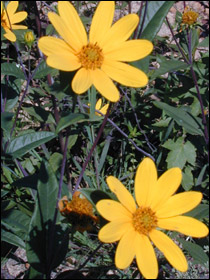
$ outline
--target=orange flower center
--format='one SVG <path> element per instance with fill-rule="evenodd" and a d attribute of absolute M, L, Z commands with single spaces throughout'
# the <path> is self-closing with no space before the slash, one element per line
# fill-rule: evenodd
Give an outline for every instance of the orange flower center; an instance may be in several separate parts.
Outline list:
<path fill-rule="evenodd" d="M 154 212 L 148 207 L 140 207 L 134 212 L 133 217 L 133 225 L 135 230 L 142 234 L 143 234 L 147 235 L 153 228 L 157 227 L 157 218 Z"/>
<path fill-rule="evenodd" d="M 190 25 L 194 24 L 197 20 L 198 16 L 198 13 L 197 13 L 193 11 L 187 11 L 186 13 L 185 11 L 182 17 L 182 23 Z"/>
<path fill-rule="evenodd" d="M 99 46 L 98 47 L 96 43 L 94 44 L 88 43 L 87 45 L 82 47 L 81 51 L 77 54 L 79 61 L 85 69 L 90 69 L 95 70 L 96 68 L 100 68 L 103 62 L 103 56 L 102 51 Z"/>

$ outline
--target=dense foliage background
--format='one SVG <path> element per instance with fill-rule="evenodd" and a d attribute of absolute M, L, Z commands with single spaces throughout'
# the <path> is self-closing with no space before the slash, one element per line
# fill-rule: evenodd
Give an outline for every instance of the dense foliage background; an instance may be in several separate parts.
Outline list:
<path fill-rule="evenodd" d="M 18 271 L 17 279 L 23 277 L 31 279 L 76 277 L 81 278 L 108 279 L 133 279 L 141 277 L 134 261 L 131 267 L 124 271 L 116 270 L 113 260 L 116 244 L 102 244 L 98 241 L 97 234 L 101 225 L 94 224 L 91 231 L 78 232 L 58 213 L 55 223 L 55 212 L 59 186 L 62 186 L 62 196 L 67 195 L 70 199 L 88 154 L 97 136 L 104 117 L 95 115 L 95 104 L 100 96 L 93 87 L 87 94 L 78 96 L 73 93 L 70 84 L 74 73 L 58 71 L 46 65 L 45 59 L 37 46 L 37 40 L 44 35 L 58 35 L 46 16 L 49 10 L 56 10 L 57 3 L 52 1 L 20 1 L 19 10 L 25 10 L 29 13 L 26 22 L 28 29 L 14 31 L 18 40 L 13 44 L 3 37 L 4 29 L 1 33 L 1 73 L 2 179 L 2 255 L 3 275 L 6 279 L 6 265 L 11 258 L 26 265 Z M 182 14 L 186 5 L 185 1 L 139 1 L 116 1 L 116 20 L 126 13 L 134 12 L 140 14 L 140 23 L 132 38 L 145 38 L 153 42 L 154 49 L 150 56 L 132 64 L 144 71 L 149 76 L 149 84 L 144 88 L 128 88 L 118 85 L 121 95 L 121 100 L 113 105 L 105 127 L 91 158 L 88 162 L 80 186 L 80 190 L 94 206 L 97 200 L 110 195 L 105 179 L 109 174 L 119 178 L 132 193 L 135 173 L 138 165 L 145 155 L 154 159 L 160 175 L 169 168 L 176 166 L 182 168 L 183 180 L 179 191 L 197 190 L 203 193 L 202 204 L 188 214 L 208 224 L 209 160 L 208 162 L 209 76 L 208 27 L 206 17 L 208 10 L 209 1 L 191 1 L 199 4 L 199 17 L 193 26 L 182 25 Z M 172 237 L 182 247 L 189 262 L 189 270 L 185 275 L 172 269 L 161 253 L 157 251 L 160 267 L 159 277 L 167 279 L 171 278 L 186 279 L 208 278 L 208 238 L 194 239 L 173 232 Z M 84 24 L 89 28 L 98 1 L 71 1 L 75 6 Z M 26 250 L 27 258 L 20 258 L 15 252 L 17 248 Z M 34 39 L 30 44 L 24 35 L 29 30 L 33 32 Z M 171 15 L 174 15 L 174 22 L 169 21 Z M 162 29 L 166 35 L 158 33 Z M 104 98 L 103 103 L 108 103 Z"/>

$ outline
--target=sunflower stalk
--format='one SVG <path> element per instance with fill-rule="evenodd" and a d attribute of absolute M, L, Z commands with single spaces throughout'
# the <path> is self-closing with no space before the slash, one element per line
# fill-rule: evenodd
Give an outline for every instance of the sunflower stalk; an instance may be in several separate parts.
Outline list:
<path fill-rule="evenodd" d="M 146 152 L 142 149 L 138 147 L 136 143 L 124 132 L 109 118 L 106 120 L 116 129 L 133 145 L 138 151 L 142 153 L 146 156 L 150 158 L 154 161 L 155 161 L 154 157 L 150 154 Z M 100 114 L 100 115 L 105 116 L 101 111 L 97 110 L 94 111 Z M 83 107 L 88 108 L 90 107 L 86 105 L 82 105 L 84 106 Z"/>
<path fill-rule="evenodd" d="M 110 112 L 112 104 L 113 103 L 110 103 L 107 111 L 103 121 L 96 138 L 95 139 L 91 149 L 89 152 L 89 153 L 84 163 L 80 174 L 74 189 L 73 194 L 76 192 L 83 177 L 85 170 L 90 159 L 97 144 L 101 136 L 103 131 L 108 118 L 108 116 Z"/>
<path fill-rule="evenodd" d="M 172 29 L 167 17 L 166 16 L 166 20 L 171 33 L 174 40 L 185 62 L 189 65 L 190 65 L 190 69 L 197 93 L 198 98 L 200 105 L 202 117 L 202 122 L 204 126 L 204 136 L 205 142 L 207 146 L 208 147 L 209 141 L 209 137 L 206 118 L 204 111 L 203 101 L 201 96 L 200 91 L 197 80 L 195 72 L 193 68 L 192 48 L 192 33 L 191 29 L 190 32 L 188 34 L 188 52 L 189 60 L 186 56 L 180 45 L 177 40 Z M 206 149 L 208 149 L 208 163 L 209 161 L 209 148 Z"/>

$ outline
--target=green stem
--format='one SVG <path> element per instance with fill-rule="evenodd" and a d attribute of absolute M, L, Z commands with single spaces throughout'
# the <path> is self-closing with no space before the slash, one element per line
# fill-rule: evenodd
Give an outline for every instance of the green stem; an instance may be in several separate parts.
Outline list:
<path fill-rule="evenodd" d="M 84 164 L 83 165 L 82 169 L 76 184 L 75 187 L 73 194 L 76 192 L 83 177 L 85 170 L 90 159 L 97 144 L 100 138 L 103 131 L 108 118 L 109 113 L 112 105 L 112 103 L 110 103 L 107 111 L 101 126 L 98 133 L 97 137 L 96 137 L 91 149 L 89 152 L 89 153 Z"/>

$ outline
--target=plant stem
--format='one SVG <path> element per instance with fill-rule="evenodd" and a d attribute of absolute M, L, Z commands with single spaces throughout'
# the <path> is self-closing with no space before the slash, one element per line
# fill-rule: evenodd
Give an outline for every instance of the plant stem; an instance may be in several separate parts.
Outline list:
<path fill-rule="evenodd" d="M 120 129 L 111 119 L 107 118 L 107 121 L 116 129 L 130 142 L 131 142 L 131 143 L 138 151 L 142 153 L 146 156 L 151 158 L 154 162 L 155 161 L 154 157 L 150 154 L 146 152 L 137 146 L 137 145 L 133 140 L 129 138 L 127 134 Z M 95 111 L 103 116 L 105 115 L 98 110 L 95 110 Z M 82 105 L 84 106 L 83 107 L 88 108 L 90 107 L 86 105 Z"/>
<path fill-rule="evenodd" d="M 198 84 L 195 72 L 193 68 L 193 64 L 192 47 L 192 31 L 190 30 L 188 34 L 188 48 L 189 56 L 190 68 L 197 93 L 198 99 L 200 103 L 202 118 L 202 122 L 204 126 L 204 136 L 208 151 L 209 138 L 207 124 L 206 117 L 204 111 L 203 101 L 201 95 Z M 209 159 L 209 156 L 208 157 Z"/>
<path fill-rule="evenodd" d="M 173 38 L 178 48 L 181 53 L 184 60 L 189 66 L 190 64 L 190 69 L 197 93 L 198 99 L 200 104 L 202 117 L 202 122 L 204 126 L 204 134 L 205 142 L 207 146 L 208 152 L 208 162 L 209 160 L 209 151 L 208 147 L 209 141 L 209 137 L 207 125 L 206 116 L 205 117 L 203 102 L 199 88 L 195 72 L 193 68 L 192 46 L 192 33 L 190 29 L 190 32 L 189 32 L 187 37 L 188 41 L 188 49 L 189 61 L 187 58 L 185 54 L 177 40 L 175 36 L 168 20 L 166 16 L 166 20 L 170 30 Z"/>
<path fill-rule="evenodd" d="M 143 131 L 140 126 L 140 125 L 137 115 L 135 111 L 135 109 L 132 104 L 130 98 L 128 96 L 127 92 L 125 91 L 121 88 L 120 88 L 121 90 L 124 94 L 126 98 L 127 99 L 130 106 L 134 114 L 135 118 L 138 128 L 142 134 L 143 134 L 145 139 L 148 146 L 152 152 L 153 154 L 157 149 L 152 147 L 152 145 L 149 141 L 148 137 L 147 136 Z"/>
<path fill-rule="evenodd" d="M 190 63 L 181 47 L 176 38 L 169 22 L 167 17 L 166 16 L 166 20 L 171 33 L 174 40 L 180 52 L 181 53 L 184 60 L 187 64 L 191 64 Z"/>
<path fill-rule="evenodd" d="M 90 150 L 85 162 L 84 163 L 80 174 L 74 189 L 73 194 L 77 191 L 78 188 L 83 176 L 88 163 L 98 142 L 104 129 L 105 125 L 107 121 L 108 117 L 112 104 L 113 103 L 110 103 L 107 111 L 101 126 L 98 133 L 97 137 L 96 137 L 91 149 L 92 150 Z"/>
<path fill-rule="evenodd" d="M 137 37 L 137 39 L 140 39 L 142 32 L 145 20 L 148 6 L 148 1 L 145 1 L 145 6 L 143 18 L 140 29 L 139 33 Z"/>

